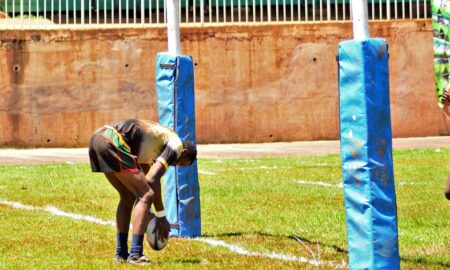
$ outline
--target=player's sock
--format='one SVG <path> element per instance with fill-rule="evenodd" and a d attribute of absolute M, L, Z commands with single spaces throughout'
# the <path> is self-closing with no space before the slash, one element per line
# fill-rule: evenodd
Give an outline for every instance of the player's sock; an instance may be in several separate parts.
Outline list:
<path fill-rule="evenodd" d="M 142 256 L 143 254 L 143 243 L 144 235 L 142 235 L 132 234 L 132 240 L 130 252 L 130 256 L 137 256 L 135 255 Z"/>
<path fill-rule="evenodd" d="M 128 232 L 124 233 L 117 232 L 117 238 L 116 255 L 126 259 L 128 256 Z"/>

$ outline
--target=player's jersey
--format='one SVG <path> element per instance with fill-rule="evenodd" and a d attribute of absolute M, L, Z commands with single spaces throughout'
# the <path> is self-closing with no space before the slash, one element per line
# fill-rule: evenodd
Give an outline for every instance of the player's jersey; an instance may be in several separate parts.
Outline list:
<path fill-rule="evenodd" d="M 131 154 L 135 155 L 139 164 L 152 164 L 157 160 L 161 162 L 166 168 L 174 162 L 180 156 L 183 149 L 182 142 L 176 133 L 170 129 L 152 121 L 144 120 L 127 119 L 109 125 L 116 130 L 122 137 L 125 142 L 130 148 Z"/>

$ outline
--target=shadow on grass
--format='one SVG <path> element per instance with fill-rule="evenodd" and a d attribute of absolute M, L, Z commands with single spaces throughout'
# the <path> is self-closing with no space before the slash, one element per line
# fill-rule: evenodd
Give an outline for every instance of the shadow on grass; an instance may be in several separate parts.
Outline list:
<path fill-rule="evenodd" d="M 432 267 L 432 268 L 436 267 L 443 268 L 450 268 L 450 261 L 449 263 L 441 262 L 430 262 L 423 258 L 415 259 L 411 259 L 405 258 L 400 256 L 400 260 L 401 262 L 405 262 L 413 264 L 417 264 L 426 266 L 427 268 Z M 338 247 L 334 245 L 327 245 L 320 242 L 317 242 L 319 245 L 333 248 L 338 252 L 344 253 L 348 253 L 348 251 Z M 290 239 L 297 240 L 294 238 L 298 238 L 302 241 L 311 244 L 316 244 L 316 243 L 304 238 L 298 236 L 294 236 L 293 235 L 289 236 Z"/>
<path fill-rule="evenodd" d="M 331 245 L 323 243 L 319 241 L 313 241 L 302 237 L 290 235 L 289 236 L 285 235 L 277 235 L 260 232 L 253 232 L 249 233 L 241 232 L 231 232 L 229 233 L 216 234 L 206 235 L 202 235 L 205 237 L 237 237 L 247 235 L 256 235 L 264 237 L 275 237 L 273 238 L 279 237 L 288 238 L 298 242 L 295 238 L 299 239 L 304 242 L 310 244 L 316 245 L 320 245 L 320 246 L 334 249 L 336 252 L 341 253 L 348 253 L 348 251 L 342 248 L 335 245 Z"/>
<path fill-rule="evenodd" d="M 400 259 L 401 262 L 408 263 L 412 265 L 416 264 L 417 265 L 421 265 L 425 268 L 422 269 L 449 269 L 450 267 L 450 262 L 430 262 L 423 258 L 419 258 L 415 259 L 405 258 L 401 256 Z"/>
<path fill-rule="evenodd" d="M 298 242 L 297 238 L 298 239 L 305 243 L 315 245 L 320 245 L 320 246 L 334 249 L 338 253 L 348 254 L 348 250 L 342 248 L 335 245 L 331 245 L 317 241 L 313 241 L 299 236 L 293 235 L 277 235 L 260 232 L 230 232 L 228 233 L 203 235 L 203 237 L 209 237 L 213 238 L 216 237 L 220 238 L 233 237 L 238 237 L 246 235 L 255 235 L 265 237 L 269 237 L 278 238 L 276 237 L 288 238 Z M 416 258 L 418 259 L 407 258 L 400 256 L 401 263 L 407 263 L 411 265 L 415 265 L 421 267 L 436 269 L 445 269 L 450 268 L 450 262 L 435 262 L 429 261 L 424 258 Z"/>

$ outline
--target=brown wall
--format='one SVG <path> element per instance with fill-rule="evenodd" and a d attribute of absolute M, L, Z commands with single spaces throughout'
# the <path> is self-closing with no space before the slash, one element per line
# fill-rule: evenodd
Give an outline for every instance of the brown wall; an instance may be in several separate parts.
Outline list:
<path fill-rule="evenodd" d="M 338 42 L 352 38 L 352 23 L 317 23 L 251 26 L 182 27 L 182 53 L 193 56 L 195 65 L 196 116 L 198 141 L 202 143 L 225 142 L 253 142 L 339 139 L 338 87 L 336 55 Z M 111 121 L 123 118 L 146 118 L 157 120 L 155 92 L 155 54 L 166 50 L 166 28 L 137 28 L 130 29 L 14 31 L 0 31 L 0 146 L 62 146 L 71 147 L 86 146 L 90 135 L 96 128 Z M 436 105 L 436 96 L 434 88 L 431 20 L 422 21 L 374 22 L 370 24 L 370 36 L 387 38 L 390 56 L 390 86 L 393 133 L 395 137 L 450 135 L 450 123 Z"/>

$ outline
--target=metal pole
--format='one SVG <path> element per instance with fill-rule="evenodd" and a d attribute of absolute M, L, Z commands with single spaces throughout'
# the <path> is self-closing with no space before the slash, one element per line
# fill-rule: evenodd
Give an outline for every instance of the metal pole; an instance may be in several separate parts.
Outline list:
<path fill-rule="evenodd" d="M 367 0 L 358 0 L 356 1 L 352 1 L 352 7 L 353 25 L 354 39 L 357 40 L 365 40 L 369 38 L 368 23 L 368 11 Z"/>
<path fill-rule="evenodd" d="M 180 54 L 180 33 L 179 10 L 179 4 L 178 0 L 167 0 L 167 12 L 168 46 L 168 52 L 170 55 L 179 56 Z"/>

